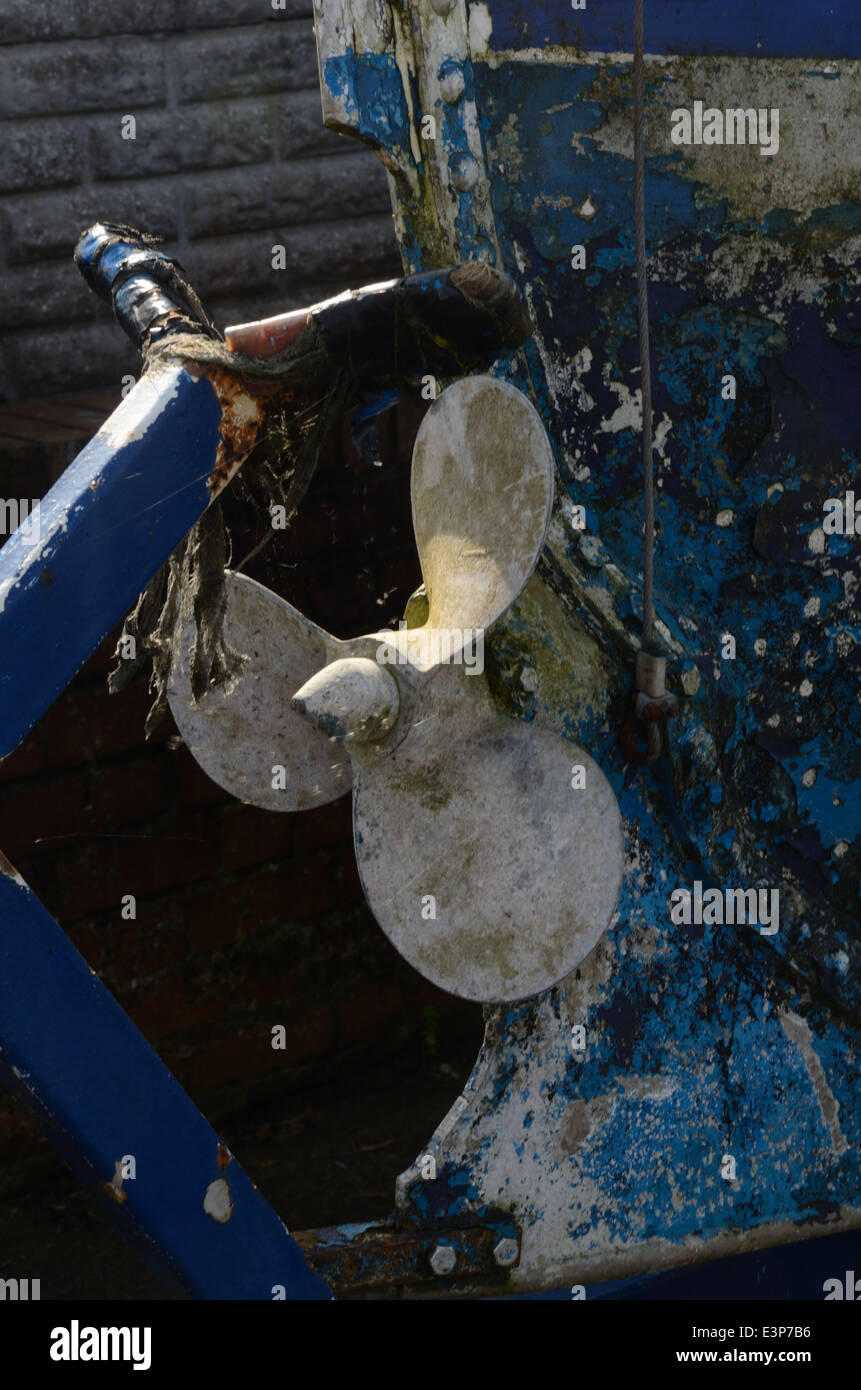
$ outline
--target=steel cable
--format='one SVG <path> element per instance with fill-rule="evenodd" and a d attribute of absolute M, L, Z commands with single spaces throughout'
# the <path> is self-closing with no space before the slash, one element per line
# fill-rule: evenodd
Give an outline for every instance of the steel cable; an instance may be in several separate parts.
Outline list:
<path fill-rule="evenodd" d="M 641 376 L 642 414 L 642 450 L 644 497 L 642 643 L 645 649 L 651 643 L 654 617 L 653 566 L 655 536 L 654 517 L 654 473 L 652 451 L 652 413 L 647 264 L 646 255 L 644 173 L 644 0 L 634 0 L 634 187 L 635 243 L 639 349 Z"/>

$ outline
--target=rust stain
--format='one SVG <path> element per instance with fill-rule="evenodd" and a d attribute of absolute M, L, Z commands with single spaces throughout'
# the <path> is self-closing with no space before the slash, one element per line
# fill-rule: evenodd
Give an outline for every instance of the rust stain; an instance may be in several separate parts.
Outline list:
<path fill-rule="evenodd" d="M 466 1227 L 453 1231 L 403 1230 L 388 1221 L 380 1221 L 349 1236 L 340 1228 L 323 1228 L 291 1233 L 313 1269 L 323 1277 L 335 1293 L 346 1294 L 359 1290 L 390 1290 L 424 1285 L 433 1286 L 440 1283 L 430 1264 L 430 1256 L 444 1233 L 456 1252 L 457 1262 L 454 1272 L 457 1278 L 470 1277 L 472 1287 L 498 1290 L 510 1278 L 510 1268 L 499 1266 L 494 1255 L 494 1248 L 500 1240 L 500 1231 L 491 1227 Z M 514 1228 L 507 1237 L 519 1247 L 520 1234 Z"/>
<path fill-rule="evenodd" d="M 122 1160 L 117 1160 L 115 1164 L 115 1170 L 113 1178 L 110 1182 L 103 1182 L 102 1187 L 110 1199 L 120 1205 L 123 1205 L 127 1200 L 127 1195 L 123 1188 L 122 1164 Z"/>
<path fill-rule="evenodd" d="M 235 473 L 256 442 L 265 414 L 262 402 L 251 394 L 240 379 L 223 368 L 212 365 L 207 367 L 206 374 L 217 396 L 222 412 L 219 442 L 214 467 L 207 484 L 215 498 Z"/>
<path fill-rule="evenodd" d="M 229 1151 L 223 1143 L 219 1141 L 217 1147 L 217 1163 L 220 1170 L 226 1169 L 230 1162 L 232 1157 Z"/>

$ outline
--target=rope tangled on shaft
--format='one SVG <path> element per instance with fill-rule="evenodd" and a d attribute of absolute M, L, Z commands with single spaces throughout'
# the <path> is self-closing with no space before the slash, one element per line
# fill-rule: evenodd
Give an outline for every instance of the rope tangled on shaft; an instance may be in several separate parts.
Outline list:
<path fill-rule="evenodd" d="M 168 680 L 179 640 L 189 624 L 193 624 L 189 660 L 189 680 L 196 700 L 209 688 L 230 680 L 242 667 L 244 655 L 231 649 L 224 635 L 226 596 L 224 573 L 231 560 L 221 498 L 215 499 L 143 591 L 125 621 L 108 685 L 112 694 L 124 689 L 150 666 L 149 685 L 152 698 L 145 725 L 145 738 L 151 738 L 166 711 Z M 311 321 L 286 351 L 270 359 L 249 358 L 230 351 L 221 338 L 177 332 L 142 344 L 145 371 L 162 362 L 182 360 L 220 366 L 250 379 L 276 381 L 288 388 L 287 405 L 267 409 L 263 434 L 241 470 L 244 489 L 270 515 L 272 506 L 283 506 L 286 526 L 295 518 L 315 471 L 324 439 L 353 402 L 349 374 L 333 368 Z M 271 528 L 242 564 L 276 534 Z M 135 657 L 127 659 L 127 638 L 134 638 Z M 329 374 L 326 388 L 321 391 L 320 382 Z"/>

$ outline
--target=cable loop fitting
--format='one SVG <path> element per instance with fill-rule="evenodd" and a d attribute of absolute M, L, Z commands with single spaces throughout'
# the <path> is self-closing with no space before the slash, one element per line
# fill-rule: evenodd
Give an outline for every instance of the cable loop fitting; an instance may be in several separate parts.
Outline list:
<path fill-rule="evenodd" d="M 627 760 L 637 765 L 649 765 L 655 762 L 665 747 L 665 721 L 678 713 L 678 704 L 675 696 L 665 690 L 666 657 L 641 649 L 637 652 L 636 675 L 636 690 L 632 697 L 632 707 L 622 724 L 620 732 L 620 745 Z M 644 752 L 642 745 L 643 740 L 646 745 Z"/>

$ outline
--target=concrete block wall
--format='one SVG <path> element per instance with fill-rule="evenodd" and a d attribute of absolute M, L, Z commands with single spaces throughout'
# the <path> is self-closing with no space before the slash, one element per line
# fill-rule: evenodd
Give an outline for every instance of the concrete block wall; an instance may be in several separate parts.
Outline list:
<path fill-rule="evenodd" d="M 99 218 L 125 221 L 165 236 L 164 250 L 180 260 L 219 326 L 314 301 L 343 288 L 400 273 L 385 175 L 372 151 L 322 126 L 311 0 L 286 0 L 276 10 L 271 0 L 154 0 L 95 5 L 88 0 L 3 0 L 0 37 L 0 403 L 112 384 L 137 367 L 137 355 L 78 275 L 70 259 L 79 232 Z M 273 245 L 286 247 L 286 269 L 272 269 Z"/>

